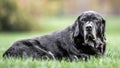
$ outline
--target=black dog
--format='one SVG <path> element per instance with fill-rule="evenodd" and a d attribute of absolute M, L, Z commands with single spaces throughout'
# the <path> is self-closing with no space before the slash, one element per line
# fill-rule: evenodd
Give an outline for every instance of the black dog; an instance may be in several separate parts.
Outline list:
<path fill-rule="evenodd" d="M 15 42 L 3 55 L 5 57 L 12 57 L 10 56 L 17 57 L 21 57 L 26 56 L 34 58 L 44 58 L 59 59 L 66 58 L 71 60 L 76 59 L 83 58 L 81 59 L 86 58 L 86 59 L 90 56 L 95 56 L 95 55 L 99 56 L 104 54 L 106 46 L 105 41 L 105 21 L 97 12 L 91 11 L 85 11 L 87 12 L 83 12 L 77 19 L 74 24 L 61 31 L 58 31 L 51 34 L 39 37 L 34 38 L 32 39 L 28 39 Z"/>

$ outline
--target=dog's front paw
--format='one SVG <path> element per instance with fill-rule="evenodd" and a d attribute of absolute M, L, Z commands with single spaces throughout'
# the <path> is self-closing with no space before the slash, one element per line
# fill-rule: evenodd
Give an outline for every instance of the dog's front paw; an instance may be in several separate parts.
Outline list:
<path fill-rule="evenodd" d="M 86 54 L 81 54 L 77 57 L 80 58 L 82 60 L 88 61 L 86 60 L 90 59 L 90 55 Z"/>

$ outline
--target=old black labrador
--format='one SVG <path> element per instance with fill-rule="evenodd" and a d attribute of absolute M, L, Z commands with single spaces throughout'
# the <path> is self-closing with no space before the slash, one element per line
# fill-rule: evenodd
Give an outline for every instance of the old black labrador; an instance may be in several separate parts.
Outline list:
<path fill-rule="evenodd" d="M 70 60 L 79 59 L 86 59 L 91 56 L 100 56 L 104 54 L 106 46 L 105 39 L 105 21 L 97 12 L 91 11 L 85 11 L 87 12 L 83 12 L 77 19 L 74 24 L 70 26 L 63 30 L 52 33 L 48 35 L 45 35 L 43 36 L 30 39 L 21 40 L 14 43 L 3 55 L 3 57 L 21 57 L 26 56 L 34 58 L 40 58 L 47 59 L 45 58 L 55 59 L 59 59 L 66 58 Z"/>

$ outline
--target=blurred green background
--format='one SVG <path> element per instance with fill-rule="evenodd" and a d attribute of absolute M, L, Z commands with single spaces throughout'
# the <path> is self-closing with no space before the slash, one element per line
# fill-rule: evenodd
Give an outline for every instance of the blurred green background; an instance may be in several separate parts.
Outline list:
<path fill-rule="evenodd" d="M 19 68 L 22 66 L 27 66 L 27 64 L 33 66 L 32 68 L 40 65 L 38 63 L 36 60 L 36 64 L 33 64 L 32 61 L 28 61 L 24 63 L 26 63 L 26 65 L 20 60 L 13 59 L 12 61 L 15 61 L 15 64 L 8 60 L 6 60 L 2 58 L 2 54 L 11 46 L 11 44 L 17 40 L 23 39 L 26 38 L 31 38 L 37 36 L 43 35 L 54 31 L 61 30 L 74 23 L 76 19 L 81 13 L 82 12 L 89 10 L 97 11 L 98 12 L 105 18 L 106 22 L 106 29 L 107 45 L 107 49 L 106 53 L 104 57 L 100 59 L 94 59 L 86 64 L 87 63 L 80 63 L 83 68 L 87 68 L 85 67 L 92 68 L 98 68 L 98 65 L 100 65 L 100 68 L 120 68 L 120 64 L 119 66 L 120 60 L 120 49 L 119 48 L 120 42 L 120 0 L 0 0 L 0 60 L 0 68 L 8 67 L 12 66 L 12 68 L 16 68 L 16 64 L 18 68 Z M 79 64 L 75 62 L 74 64 L 74 61 L 71 67 L 71 62 L 70 64 L 66 62 L 59 63 L 53 62 L 56 64 L 55 67 L 52 67 L 55 65 L 50 65 L 48 66 L 46 65 L 52 62 L 45 62 L 43 66 L 43 67 L 47 68 L 56 68 L 57 66 L 61 66 L 57 68 L 60 68 L 75 67 L 79 68 Z M 67 65 L 63 64 L 66 63 L 67 63 Z M 39 63 L 42 64 L 42 63 L 43 62 Z M 29 65 L 28 68 L 30 68 Z"/>
<path fill-rule="evenodd" d="M 37 1 L 31 0 L 0 0 L 0 32 L 18 32 L 25 31 L 23 32 L 35 31 L 37 32 L 48 31 L 62 29 L 73 23 L 74 23 L 75 19 L 84 11 L 91 10 L 99 12 L 101 15 L 105 17 L 107 24 L 107 32 L 119 32 L 119 26 L 120 10 L 119 6 L 120 1 L 118 0 L 113 1 L 109 0 L 74 0 L 35 0 Z"/>

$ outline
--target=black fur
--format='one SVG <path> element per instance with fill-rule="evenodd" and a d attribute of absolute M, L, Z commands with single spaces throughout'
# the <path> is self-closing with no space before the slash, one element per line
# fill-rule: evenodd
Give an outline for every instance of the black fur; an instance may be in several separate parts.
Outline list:
<path fill-rule="evenodd" d="M 45 35 L 43 36 L 30 39 L 27 39 L 15 42 L 3 55 L 5 57 L 21 57 L 26 56 L 36 58 L 44 58 L 59 59 L 66 58 L 71 60 L 75 59 L 79 59 L 79 58 L 83 59 L 84 58 L 86 59 L 90 57 L 91 56 L 97 55 L 101 55 L 104 54 L 105 50 L 105 21 L 100 15 L 95 12 L 86 11 L 88 12 L 86 13 L 82 13 L 77 19 L 74 24 L 70 26 L 63 30 L 52 33 L 48 35 Z M 84 16 L 89 18 L 86 19 L 91 19 L 88 17 L 92 16 L 90 17 L 98 17 L 96 18 L 100 20 L 99 21 L 100 25 L 96 26 L 98 27 L 97 36 L 96 34 L 97 38 L 93 44 L 98 45 L 100 45 L 96 48 L 89 46 L 89 44 L 84 43 L 84 36 L 83 38 L 84 34 L 83 31 L 84 31 L 82 27 L 83 26 L 83 22 L 82 24 L 81 20 Z"/>

